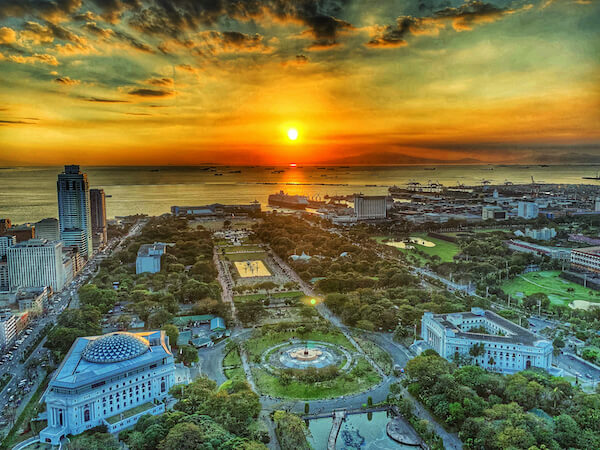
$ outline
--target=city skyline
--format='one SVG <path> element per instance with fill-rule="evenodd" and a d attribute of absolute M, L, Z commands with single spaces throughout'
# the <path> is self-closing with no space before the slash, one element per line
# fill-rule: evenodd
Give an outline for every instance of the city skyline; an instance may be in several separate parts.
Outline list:
<path fill-rule="evenodd" d="M 571 163 L 599 162 L 599 9 L 598 3 L 590 0 L 460 2 L 378 2 L 377 6 L 351 1 L 256 1 L 202 3 L 141 1 L 80 1 L 42 2 L 9 0 L 0 5 L 0 59 L 3 105 L 0 109 L 0 163 L 6 165 L 58 165 L 70 159 L 82 165 L 241 164 L 400 164 L 444 162 Z M 297 138 L 288 138 L 290 129 L 297 130 Z"/>

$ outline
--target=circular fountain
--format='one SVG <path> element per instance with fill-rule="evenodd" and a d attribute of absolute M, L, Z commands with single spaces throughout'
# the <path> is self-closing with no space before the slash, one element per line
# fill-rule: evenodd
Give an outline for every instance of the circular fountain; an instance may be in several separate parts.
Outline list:
<path fill-rule="evenodd" d="M 308 342 L 289 342 L 269 349 L 263 357 L 264 364 L 274 370 L 283 369 L 302 369 L 315 368 L 320 369 L 331 365 L 346 366 L 352 359 L 351 355 L 346 350 L 329 343 L 312 341 Z"/>

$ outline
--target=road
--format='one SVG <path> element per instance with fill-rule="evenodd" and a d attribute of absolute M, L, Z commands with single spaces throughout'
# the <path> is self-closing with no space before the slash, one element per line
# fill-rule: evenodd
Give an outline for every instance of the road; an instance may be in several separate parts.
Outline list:
<path fill-rule="evenodd" d="M 375 403 L 385 401 L 389 394 L 390 386 L 398 381 L 398 377 L 386 375 L 382 370 L 362 349 L 355 341 L 349 329 L 328 309 L 324 303 L 319 303 L 316 307 L 321 315 L 328 320 L 341 331 L 382 377 L 381 382 L 370 389 L 356 394 L 327 399 L 306 401 L 310 404 L 311 413 L 317 414 L 338 409 L 359 409 L 371 399 Z M 220 384 L 226 379 L 223 373 L 222 366 L 224 344 L 222 343 L 210 349 L 199 351 L 203 362 L 202 371 L 208 376 Z M 391 333 L 368 333 L 370 338 L 391 355 L 395 365 L 404 367 L 411 356 L 406 348 L 393 341 Z M 268 395 L 261 395 L 261 403 L 264 411 L 285 410 L 300 414 L 304 412 L 304 401 L 275 398 Z M 421 418 L 428 420 L 433 426 L 444 441 L 446 448 L 455 449 L 461 449 L 462 445 L 457 436 L 444 430 L 416 400 L 412 399 L 415 404 L 415 414 Z M 272 252 L 270 252 L 273 259 L 290 279 L 298 283 L 305 294 L 309 296 L 318 298 L 311 285 L 302 280 L 288 265 Z M 226 270 L 222 270 L 217 261 L 219 272 L 219 277 L 227 302 L 231 297 L 231 284 L 227 282 Z M 251 365 L 243 351 L 241 355 L 242 362 L 248 381 L 254 390 L 257 391 L 252 377 Z M 233 331 L 231 338 L 239 341 L 245 339 L 252 331 L 239 328 Z"/>
<path fill-rule="evenodd" d="M 37 376 L 26 395 L 22 397 L 23 390 L 18 388 L 19 381 L 27 379 L 26 372 L 27 363 L 35 358 L 41 359 L 50 352 L 42 346 L 45 342 L 45 336 L 24 363 L 20 362 L 25 350 L 37 340 L 44 329 L 49 324 L 55 324 L 59 314 L 68 307 L 73 308 L 79 307 L 79 298 L 76 291 L 97 273 L 98 262 L 114 248 L 120 248 L 125 239 L 139 232 L 145 221 L 139 220 L 131 229 L 127 235 L 120 239 L 111 241 L 103 251 L 95 253 L 78 275 L 61 291 L 49 298 L 47 311 L 41 316 L 30 321 L 28 328 L 32 330 L 31 335 L 24 337 L 24 342 L 12 351 L 14 358 L 0 365 L 0 377 L 6 373 L 10 373 L 13 377 L 0 393 L 0 407 L 4 414 L 6 413 L 10 397 L 14 394 L 12 405 L 19 405 L 16 412 L 15 419 L 24 408 L 44 377 Z M 8 427 L 5 431 L 8 432 Z"/>

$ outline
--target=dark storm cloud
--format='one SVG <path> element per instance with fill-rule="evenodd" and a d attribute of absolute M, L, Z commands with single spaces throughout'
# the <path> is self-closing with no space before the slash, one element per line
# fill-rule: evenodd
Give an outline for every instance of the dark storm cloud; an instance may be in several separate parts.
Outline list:
<path fill-rule="evenodd" d="M 94 22 L 87 22 L 82 28 L 86 31 L 97 36 L 99 36 L 105 38 L 110 38 L 113 34 L 113 30 L 108 28 L 103 28 L 99 26 Z"/>
<path fill-rule="evenodd" d="M 2 0 L 0 3 L 0 19 L 8 17 L 22 17 L 29 15 L 40 17 L 53 22 L 63 19 L 68 15 L 75 12 L 80 8 L 82 0 Z"/>
<path fill-rule="evenodd" d="M 161 78 L 152 78 L 146 81 L 149 84 L 151 84 L 155 86 L 164 86 L 169 87 L 173 85 L 173 78 L 163 77 Z"/>
<path fill-rule="evenodd" d="M 188 31 L 195 31 L 204 26 L 214 25 L 220 18 L 227 17 L 238 20 L 273 20 L 281 22 L 293 22 L 303 24 L 309 28 L 308 32 L 315 38 L 314 46 L 326 47 L 337 45 L 338 32 L 351 29 L 352 24 L 334 17 L 343 11 L 343 7 L 350 0 L 238 0 L 234 1 L 220 0 L 200 0 L 193 2 L 186 0 L 154 0 L 145 2 L 142 7 L 134 10 L 129 20 L 129 24 L 143 33 L 154 35 L 167 36 L 179 39 Z"/>
<path fill-rule="evenodd" d="M 3 125 L 9 125 L 24 124 L 33 125 L 36 123 L 19 120 L 0 120 L 0 126 Z"/>
<path fill-rule="evenodd" d="M 353 29 L 354 27 L 349 23 L 331 16 L 321 15 L 317 15 L 306 18 L 305 22 L 310 28 L 309 33 L 313 36 L 315 40 L 309 48 L 320 49 L 337 46 L 338 45 L 337 38 L 341 31 Z"/>
<path fill-rule="evenodd" d="M 458 32 L 471 30 L 474 25 L 493 22 L 500 19 L 505 15 L 515 13 L 513 9 L 499 7 L 479 1 L 471 1 L 456 8 L 450 7 L 435 11 L 428 16 L 421 17 L 403 16 L 398 17 L 396 24 L 383 27 L 376 34 L 366 45 L 375 48 L 392 48 L 407 45 L 406 37 L 410 35 L 437 35 L 440 29 L 444 29 L 449 22 L 453 29 Z"/>
<path fill-rule="evenodd" d="M 167 97 L 173 95 L 173 91 L 168 91 L 156 89 L 140 88 L 130 90 L 128 94 L 141 97 Z"/>
<path fill-rule="evenodd" d="M 113 30 L 114 36 L 118 39 L 129 44 L 132 47 L 140 51 L 148 53 L 155 53 L 151 46 L 139 40 L 133 36 L 125 32 L 117 30 Z"/>
<path fill-rule="evenodd" d="M 51 42 L 55 39 L 71 42 L 77 46 L 82 48 L 86 46 L 86 43 L 84 39 L 68 29 L 62 26 L 47 22 L 43 24 L 31 21 L 23 23 L 23 31 L 26 37 L 39 42 Z"/>
<path fill-rule="evenodd" d="M 123 13 L 127 10 L 136 10 L 142 7 L 142 0 L 91 0 L 102 11 L 101 16 L 107 21 L 111 23 L 116 23 L 120 20 Z"/>
<path fill-rule="evenodd" d="M 63 77 L 58 77 L 54 79 L 55 82 L 59 84 L 70 86 L 76 85 L 80 84 L 80 81 L 75 79 L 71 79 L 70 77 L 66 76 L 61 76 Z"/>
<path fill-rule="evenodd" d="M 491 4 L 478 1 L 472 1 L 455 8 L 449 7 L 436 12 L 433 17 L 444 19 L 451 19 L 454 29 L 458 31 L 470 30 L 474 24 L 488 22 L 492 22 L 500 18 L 504 15 L 514 12 L 513 10 L 497 7 Z"/>
<path fill-rule="evenodd" d="M 81 97 L 81 99 L 89 102 L 106 103 L 128 103 L 130 102 L 126 100 L 114 99 L 96 97 Z"/>
<path fill-rule="evenodd" d="M 114 30 L 110 28 L 103 28 L 99 26 L 94 22 L 87 22 L 82 28 L 87 32 L 106 39 L 114 38 L 120 41 L 128 44 L 133 48 L 140 51 L 148 53 L 154 53 L 153 47 L 141 41 L 135 37 L 121 30 Z"/>

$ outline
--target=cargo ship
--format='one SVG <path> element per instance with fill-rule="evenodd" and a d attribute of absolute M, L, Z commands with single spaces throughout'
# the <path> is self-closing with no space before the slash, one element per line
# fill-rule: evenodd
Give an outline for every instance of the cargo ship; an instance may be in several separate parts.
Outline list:
<path fill-rule="evenodd" d="M 268 200 L 268 204 L 272 206 L 278 206 L 286 208 L 304 210 L 309 204 L 307 196 L 295 195 L 289 195 L 281 191 L 278 193 L 269 195 Z"/>

